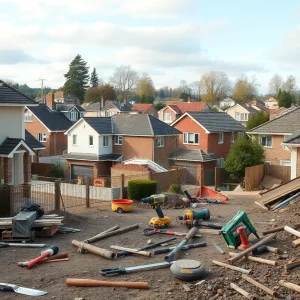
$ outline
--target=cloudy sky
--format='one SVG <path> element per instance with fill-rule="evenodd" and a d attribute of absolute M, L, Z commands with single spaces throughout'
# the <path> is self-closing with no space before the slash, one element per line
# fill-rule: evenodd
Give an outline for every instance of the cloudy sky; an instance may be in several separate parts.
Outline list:
<path fill-rule="evenodd" d="M 226 72 L 232 81 L 243 72 L 249 75 L 255 74 L 260 84 L 259 91 L 263 93 L 268 92 L 268 81 L 275 72 L 284 76 L 295 74 L 300 88 L 300 2 L 296 0 L 281 1 L 261 0 L 244 1 L 236 0 L 142 0 L 0 0 L 0 79 L 8 79 L 35 87 L 39 86 L 38 78 L 45 78 L 47 87 L 58 88 L 64 84 L 64 74 L 68 69 L 68 64 L 79 52 L 87 62 L 91 69 L 95 66 L 100 77 L 107 81 L 117 67 L 123 64 L 130 65 L 140 73 L 146 72 L 152 77 L 156 87 L 167 85 L 175 88 L 183 78 L 188 82 L 199 80 L 202 74 L 210 70 Z"/>

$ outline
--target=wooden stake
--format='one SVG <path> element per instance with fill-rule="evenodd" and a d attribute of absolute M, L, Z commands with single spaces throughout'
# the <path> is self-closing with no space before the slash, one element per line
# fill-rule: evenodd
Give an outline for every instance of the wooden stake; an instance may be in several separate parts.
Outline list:
<path fill-rule="evenodd" d="M 141 251 L 137 249 L 135 249 L 124 247 L 113 245 L 109 247 L 112 249 L 117 250 L 124 251 L 135 254 L 149 257 L 153 254 L 152 253 L 147 251 Z"/>
<path fill-rule="evenodd" d="M 99 237 L 106 233 L 111 232 L 120 228 L 120 226 L 118 225 L 116 225 L 112 227 L 92 237 L 85 240 L 84 241 L 84 242 L 89 243 L 90 243 L 94 242 L 98 240 L 98 236 Z"/>
<path fill-rule="evenodd" d="M 271 233 L 277 232 L 284 231 L 284 226 L 280 227 L 278 227 L 268 230 L 262 232 L 262 235 L 267 235 Z"/>
<path fill-rule="evenodd" d="M 263 245 L 276 237 L 276 234 L 274 233 L 271 234 L 265 237 L 255 244 L 251 246 L 243 251 L 239 253 L 235 256 L 228 259 L 229 263 L 232 264 L 233 264 L 239 260 L 240 260 L 249 253 L 253 251 L 255 249 L 262 245 Z"/>
<path fill-rule="evenodd" d="M 264 291 L 269 294 L 273 296 L 277 293 L 275 292 L 262 284 L 256 281 L 248 276 L 244 274 L 242 274 L 242 278 L 250 283 Z"/>
<path fill-rule="evenodd" d="M 284 226 L 284 230 L 300 238 L 300 232 L 288 226 Z"/>
<path fill-rule="evenodd" d="M 220 231 L 219 230 L 209 229 L 199 229 L 199 233 L 202 234 L 209 234 L 216 235 L 220 235 Z"/>
<path fill-rule="evenodd" d="M 250 261 L 266 264 L 274 266 L 277 266 L 278 265 L 277 261 L 269 260 L 258 257 L 251 256 L 247 256 L 244 258 Z M 229 252 L 229 256 L 232 257 L 236 256 L 239 253 Z"/>
<path fill-rule="evenodd" d="M 252 271 L 248 270 L 241 268 L 237 267 L 221 262 L 213 260 L 212 259 L 212 263 L 216 265 L 230 269 L 236 271 L 246 274 L 248 274 Z"/>
<path fill-rule="evenodd" d="M 300 246 L 300 239 L 297 239 L 293 241 L 292 244 L 294 248 L 296 248 Z"/>
<path fill-rule="evenodd" d="M 62 259 L 56 259 L 48 260 L 44 260 L 40 263 L 47 263 L 58 262 L 69 261 L 69 258 L 60 258 Z"/>
<path fill-rule="evenodd" d="M 234 283 L 230 283 L 230 287 L 240 294 L 247 298 L 248 299 L 252 300 L 257 299 L 254 296 L 242 289 L 235 284 Z"/>
<path fill-rule="evenodd" d="M 298 292 L 300 292 L 300 286 L 283 280 L 281 280 L 280 279 L 279 284 L 282 286 L 295 291 Z"/>
<path fill-rule="evenodd" d="M 298 261 L 292 262 L 284 265 L 286 271 L 290 270 L 300 265 L 300 260 Z"/>

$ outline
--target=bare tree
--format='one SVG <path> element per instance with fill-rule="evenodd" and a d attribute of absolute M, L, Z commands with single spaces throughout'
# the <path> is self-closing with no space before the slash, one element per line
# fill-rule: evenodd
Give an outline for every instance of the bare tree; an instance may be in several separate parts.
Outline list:
<path fill-rule="evenodd" d="M 283 89 L 289 93 L 294 93 L 296 91 L 297 87 L 296 79 L 295 76 L 291 75 L 289 75 L 283 85 Z"/>
<path fill-rule="evenodd" d="M 145 74 L 138 80 L 136 90 L 136 94 L 140 97 L 141 103 L 152 103 L 154 99 L 155 90 L 153 82 L 151 78 L 146 74 Z"/>
<path fill-rule="evenodd" d="M 269 85 L 269 90 L 270 94 L 278 95 L 280 89 L 282 89 L 284 84 L 283 79 L 279 74 L 275 74 L 270 80 Z"/>
<path fill-rule="evenodd" d="M 221 98 L 226 96 L 230 89 L 230 83 L 228 77 L 225 72 L 221 72 L 212 71 L 202 75 L 200 82 L 202 93 L 202 98 L 207 102 L 211 103 L 215 103 L 216 101 L 221 99 Z"/>
<path fill-rule="evenodd" d="M 234 89 L 232 97 L 236 100 L 241 102 L 245 102 L 250 101 L 253 96 L 257 94 L 257 87 L 258 85 L 257 80 L 255 76 L 253 76 L 249 78 L 244 74 L 242 74 L 237 80 Z"/>
<path fill-rule="evenodd" d="M 116 69 L 113 75 L 110 79 L 110 83 L 112 84 L 114 88 L 123 98 L 127 98 L 129 94 L 133 91 L 138 80 L 138 75 L 136 71 L 132 69 L 130 65 L 125 66 L 124 64 Z"/>
<path fill-rule="evenodd" d="M 199 81 L 195 81 L 190 84 L 191 89 L 192 93 L 195 98 L 200 100 L 201 98 L 201 88 L 200 79 Z"/>
<path fill-rule="evenodd" d="M 181 79 L 180 84 L 181 93 L 185 93 L 188 94 L 192 91 L 191 90 L 186 81 L 187 80 L 182 80 Z"/>

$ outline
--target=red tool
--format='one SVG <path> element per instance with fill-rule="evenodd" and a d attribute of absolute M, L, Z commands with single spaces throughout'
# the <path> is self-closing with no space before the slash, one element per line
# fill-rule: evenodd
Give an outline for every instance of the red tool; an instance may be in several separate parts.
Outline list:
<path fill-rule="evenodd" d="M 247 234 L 246 233 L 244 227 L 241 227 L 237 228 L 237 233 L 239 234 L 241 242 L 241 244 L 238 248 L 242 250 L 244 250 L 248 248 L 253 245 L 250 243 L 249 243 Z"/>
<path fill-rule="evenodd" d="M 162 234 L 178 236 L 186 236 L 187 234 L 188 233 L 176 232 L 165 230 L 150 228 L 148 228 L 144 230 L 143 233 L 145 236 L 149 236 L 155 234 Z M 201 237 L 201 235 L 200 234 L 196 234 L 195 237 Z"/>
<path fill-rule="evenodd" d="M 59 249 L 55 244 L 48 249 L 42 252 L 41 255 L 36 258 L 29 261 L 27 265 L 28 270 L 30 268 L 31 268 L 36 265 L 40 263 L 43 259 L 52 255 L 54 255 L 58 253 Z"/>

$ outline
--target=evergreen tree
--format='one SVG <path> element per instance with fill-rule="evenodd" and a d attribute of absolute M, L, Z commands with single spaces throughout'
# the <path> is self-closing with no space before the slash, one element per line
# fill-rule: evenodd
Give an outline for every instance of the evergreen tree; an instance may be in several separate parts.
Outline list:
<path fill-rule="evenodd" d="M 85 91 L 88 87 L 89 76 L 88 71 L 89 73 L 89 68 L 86 63 L 81 56 L 81 55 L 78 54 L 72 61 L 69 66 L 69 71 L 64 75 L 66 79 L 66 81 L 63 88 L 64 92 L 64 94 L 70 94 L 77 97 L 81 102 L 83 101 L 85 93 Z"/>
<path fill-rule="evenodd" d="M 261 110 L 256 114 L 251 117 L 250 118 L 247 123 L 246 127 L 248 128 L 246 129 L 251 129 L 256 127 L 268 121 L 269 121 L 269 115 L 265 113 L 265 112 Z"/>
<path fill-rule="evenodd" d="M 95 68 L 94 68 L 91 74 L 90 85 L 91 87 L 95 87 L 99 86 L 99 80 L 98 75 Z"/>
<path fill-rule="evenodd" d="M 278 103 L 280 107 L 282 107 L 289 108 L 291 105 L 294 99 L 292 95 L 288 92 L 287 91 L 283 91 L 279 93 L 278 99 Z"/>

